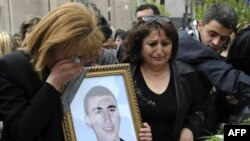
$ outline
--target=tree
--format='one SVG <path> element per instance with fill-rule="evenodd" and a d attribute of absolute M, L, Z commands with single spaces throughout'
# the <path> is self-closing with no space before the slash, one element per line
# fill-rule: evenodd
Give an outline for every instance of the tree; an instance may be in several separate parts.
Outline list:
<path fill-rule="evenodd" d="M 237 14 L 238 18 L 238 28 L 241 29 L 245 24 L 249 24 L 250 22 L 250 6 L 247 2 L 246 0 L 195 0 L 195 15 L 196 19 L 201 19 L 203 14 L 205 13 L 210 6 L 216 3 L 223 3 L 227 4 L 232 7 L 234 7 L 235 10 Z"/>

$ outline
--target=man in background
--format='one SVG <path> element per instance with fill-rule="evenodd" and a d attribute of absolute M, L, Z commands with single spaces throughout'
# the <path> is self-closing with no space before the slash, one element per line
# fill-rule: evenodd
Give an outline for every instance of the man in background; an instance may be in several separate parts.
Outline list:
<path fill-rule="evenodd" d="M 226 63 L 219 53 L 221 52 L 230 40 L 230 36 L 233 32 L 237 32 L 237 18 L 235 10 L 231 7 L 225 4 L 213 4 L 204 15 L 201 21 L 194 21 L 185 29 L 179 29 L 179 47 L 177 57 L 177 59 L 187 63 L 193 66 L 196 70 L 200 72 L 202 77 L 204 78 L 204 83 L 207 89 L 207 93 L 209 93 L 206 104 L 211 105 L 209 109 L 207 109 L 207 122 L 205 126 L 205 130 L 208 134 L 216 132 L 216 124 L 215 122 L 217 117 L 216 114 L 215 102 L 216 96 L 216 91 L 220 91 L 234 95 L 244 95 L 248 97 L 250 96 L 250 77 L 242 71 L 236 69 L 230 64 Z"/>
<path fill-rule="evenodd" d="M 160 11 L 159 10 L 155 5 L 147 3 L 140 5 L 136 10 L 136 20 L 137 20 L 136 22 L 140 21 L 140 18 L 144 16 L 159 15 L 160 15 Z"/>

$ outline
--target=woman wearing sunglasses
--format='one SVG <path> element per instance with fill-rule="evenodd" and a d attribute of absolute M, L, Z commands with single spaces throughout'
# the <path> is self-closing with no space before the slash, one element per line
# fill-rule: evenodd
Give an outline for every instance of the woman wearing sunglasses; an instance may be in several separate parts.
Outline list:
<path fill-rule="evenodd" d="M 191 141 L 195 140 L 199 135 L 199 131 L 201 131 L 205 116 L 203 112 L 204 107 L 203 103 L 205 96 L 202 83 L 194 70 L 189 65 L 175 61 L 178 45 L 178 33 L 168 17 L 162 16 L 147 16 L 141 18 L 139 22 L 128 32 L 127 38 L 125 44 L 127 48 L 126 54 L 124 62 L 131 63 L 132 73 L 139 107 L 142 119 L 142 121 L 148 123 L 151 128 L 152 134 L 152 139 L 155 141 L 164 141 L 168 140 L 175 141 L 182 141 L 186 140 Z"/>

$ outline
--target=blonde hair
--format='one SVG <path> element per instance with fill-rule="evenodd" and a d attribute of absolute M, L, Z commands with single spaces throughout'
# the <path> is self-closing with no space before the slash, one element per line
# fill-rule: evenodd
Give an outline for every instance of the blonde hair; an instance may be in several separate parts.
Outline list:
<path fill-rule="evenodd" d="M 17 43 L 13 37 L 7 32 L 0 32 L 0 57 L 2 57 L 7 54 L 13 51 L 17 48 Z"/>
<path fill-rule="evenodd" d="M 40 22 L 37 24 L 33 30 L 25 39 L 20 50 L 27 54 L 31 57 L 31 63 L 33 64 L 35 71 L 37 71 L 41 79 L 44 79 L 45 75 L 46 63 L 49 51 L 54 48 L 60 47 L 66 56 L 72 56 L 75 49 L 82 48 L 82 54 L 83 58 L 88 59 L 98 55 L 99 51 L 102 46 L 103 36 L 97 25 L 97 20 L 95 14 L 83 5 L 79 3 L 73 2 L 69 2 L 71 3 L 66 3 L 55 9 L 42 18 Z"/>

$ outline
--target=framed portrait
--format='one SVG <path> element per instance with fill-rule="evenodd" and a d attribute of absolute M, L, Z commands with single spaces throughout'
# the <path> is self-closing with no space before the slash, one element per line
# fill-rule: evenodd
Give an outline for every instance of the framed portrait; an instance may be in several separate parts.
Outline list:
<path fill-rule="evenodd" d="M 62 96 L 62 101 L 65 115 L 64 117 L 63 124 L 64 136 L 66 141 L 97 141 L 104 138 L 108 141 L 115 140 L 128 141 L 139 141 L 138 136 L 139 130 L 142 124 L 132 80 L 129 64 L 117 64 L 113 65 L 107 65 L 88 67 L 85 68 L 79 77 L 68 83 Z"/>

